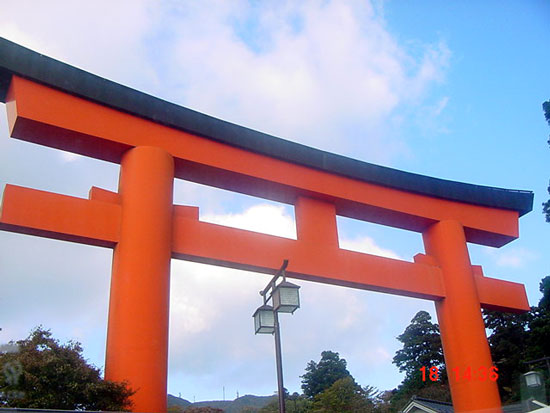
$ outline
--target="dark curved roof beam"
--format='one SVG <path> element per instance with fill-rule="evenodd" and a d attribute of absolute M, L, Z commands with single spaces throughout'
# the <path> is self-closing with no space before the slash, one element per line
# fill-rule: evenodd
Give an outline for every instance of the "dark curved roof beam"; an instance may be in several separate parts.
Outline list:
<path fill-rule="evenodd" d="M 13 75 L 114 110 L 114 112 L 139 118 L 144 122 L 180 132 L 183 140 L 199 137 L 225 151 L 234 151 L 296 169 L 301 168 L 319 179 L 338 179 L 342 182 L 354 182 L 364 189 L 364 194 L 336 193 L 271 176 L 243 172 L 241 165 L 226 167 L 213 161 L 174 154 L 181 149 L 169 150 L 176 158 L 177 176 L 185 179 L 293 204 L 297 196 L 312 196 L 336 204 L 337 214 L 421 232 L 427 225 L 445 218 L 444 214 L 397 205 L 390 205 L 369 200 L 368 189 L 397 194 L 407 201 L 419 198 L 436 200 L 458 211 L 463 204 L 475 208 L 480 214 L 479 223 L 464 223 L 468 241 L 497 246 L 502 245 L 517 237 L 517 222 L 512 230 L 500 230 L 496 224 L 482 222 L 484 216 L 506 216 L 508 224 L 532 209 L 533 192 L 512 190 L 475 185 L 429 177 L 363 162 L 305 146 L 246 128 L 173 104 L 83 71 L 0 38 L 0 97 L 5 103 Z M 129 141 L 100 140 L 92 133 L 77 133 L 66 125 L 39 124 L 31 115 L 27 118 L 20 117 L 12 134 L 16 137 L 111 161 L 118 162 L 123 151 L 134 145 Z"/>

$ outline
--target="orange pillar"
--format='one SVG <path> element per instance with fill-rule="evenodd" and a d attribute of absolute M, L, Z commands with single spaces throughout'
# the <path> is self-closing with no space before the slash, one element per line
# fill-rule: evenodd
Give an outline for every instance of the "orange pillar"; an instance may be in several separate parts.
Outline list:
<path fill-rule="evenodd" d="M 321 245 L 324 247 L 338 248 L 339 244 L 337 226 L 335 206 L 333 204 L 311 198 L 300 196 L 295 203 L 295 213 L 297 236 L 298 240 Z"/>
<path fill-rule="evenodd" d="M 114 250 L 107 341 L 105 376 L 107 380 L 126 381 L 135 390 L 133 411 L 144 412 L 166 412 L 169 305 L 169 287 L 172 229 L 172 216 L 174 165 L 172 156 L 159 148 L 143 146 L 129 150 L 122 158 L 119 186 L 122 208 L 120 240 Z"/>
<path fill-rule="evenodd" d="M 446 364 L 448 373 L 454 409 L 456 413 L 477 411 L 500 412 L 500 399 L 496 382 L 489 379 L 489 369 L 493 366 L 471 265 L 463 227 L 458 221 L 441 221 L 429 227 L 423 236 L 426 253 L 436 258 L 442 270 L 446 293 L 446 298 L 436 302 L 436 307 Z M 472 377 L 466 377 L 469 370 Z M 458 371 L 458 381 L 456 376 Z"/>

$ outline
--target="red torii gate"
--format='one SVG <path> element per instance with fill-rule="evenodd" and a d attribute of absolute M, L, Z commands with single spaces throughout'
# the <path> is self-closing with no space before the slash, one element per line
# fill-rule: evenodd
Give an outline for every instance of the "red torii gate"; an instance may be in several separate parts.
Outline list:
<path fill-rule="evenodd" d="M 466 242 L 499 247 L 518 237 L 518 217 L 532 210 L 532 193 L 471 185 L 422 176 L 373 165 L 299 145 L 232 124 L 169 103 L 106 80 L 0 39 L 0 98 L 6 105 L 11 137 L 121 164 L 118 194 L 93 187 L 88 200 L 10 185 L 6 185 L 0 219 L 0 229 L 105 247 L 114 248 L 105 373 L 107 380 L 128 381 L 136 391 L 134 411 L 162 412 L 166 410 L 170 257 L 267 273 L 275 272 L 283 258 L 289 259 L 288 277 L 433 300 L 436 306 L 447 369 L 489 370 L 492 364 L 480 308 L 517 312 L 527 311 L 529 307 L 523 285 L 485 277 L 480 267 L 471 265 Z M 297 241 L 198 221 L 197 207 L 173 205 L 172 192 L 174 177 L 291 204 L 295 207 Z M 426 253 L 414 256 L 414 263 L 339 249 L 335 215 L 344 216 L 418 232 L 423 235 Z M 497 385 L 491 380 L 459 380 L 448 374 L 455 412 L 480 410 L 501 411 Z"/>

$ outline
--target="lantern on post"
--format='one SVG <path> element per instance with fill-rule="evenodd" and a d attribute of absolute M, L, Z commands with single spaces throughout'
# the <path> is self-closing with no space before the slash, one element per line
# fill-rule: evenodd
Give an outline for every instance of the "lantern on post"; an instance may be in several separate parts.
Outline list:
<path fill-rule="evenodd" d="M 536 387 L 542 386 L 543 383 L 542 376 L 539 372 L 533 371 L 529 371 L 531 372 L 528 372 L 523 375 L 527 386 L 531 388 Z"/>
<path fill-rule="evenodd" d="M 263 334 L 274 334 L 277 372 L 279 413 L 285 413 L 286 411 L 284 396 L 285 389 L 283 383 L 282 352 L 281 347 L 280 327 L 278 317 L 278 312 L 287 313 L 292 313 L 300 307 L 299 296 L 299 286 L 286 281 L 286 275 L 285 271 L 288 264 L 288 260 L 284 260 L 283 264 L 269 283 L 260 293 L 264 300 L 264 304 L 256 310 L 253 316 L 255 324 L 255 332 Z M 276 284 L 279 277 L 283 278 L 282 283 Z M 273 306 L 266 304 L 271 298 Z M 271 291 L 270 295 L 267 294 Z"/>
<path fill-rule="evenodd" d="M 289 282 L 285 280 L 276 286 L 273 291 L 272 295 L 273 303 L 273 307 L 275 311 L 283 313 L 293 313 L 300 307 L 299 294 L 299 286 Z"/>
<path fill-rule="evenodd" d="M 255 327 L 255 334 L 273 334 L 275 331 L 275 319 L 273 310 L 272 306 L 264 304 L 257 309 L 253 315 Z"/>
<path fill-rule="evenodd" d="M 541 372 L 532 370 L 522 375 L 521 386 L 521 398 L 523 402 L 523 411 L 527 412 L 534 411 L 542 407 L 546 407 L 547 402 L 546 391 L 544 384 L 544 377 Z M 544 408 L 540 411 L 546 410 Z"/>

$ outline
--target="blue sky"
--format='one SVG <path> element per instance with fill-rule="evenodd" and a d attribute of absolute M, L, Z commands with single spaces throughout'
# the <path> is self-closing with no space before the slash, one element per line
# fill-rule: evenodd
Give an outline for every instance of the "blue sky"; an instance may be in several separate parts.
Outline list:
<path fill-rule="evenodd" d="M 520 238 L 499 250 L 470 245 L 472 263 L 483 265 L 486 275 L 525 284 L 531 306 L 539 302 L 538 283 L 550 270 L 547 243 L 550 231 L 540 211 L 548 195 L 550 149 L 546 142 L 550 133 L 540 105 L 550 98 L 550 53 L 546 42 L 550 37 L 550 3 L 543 1 L 456 2 L 416 1 L 194 2 L 138 0 L 113 2 L 13 2 L 0 8 L 0 36 L 104 77 L 171 101 L 239 124 L 322 149 L 403 170 L 470 183 L 535 191 L 534 211 L 520 219 Z M 268 280 L 267 276 L 182 262 L 172 262 L 172 278 L 169 392 L 191 400 L 222 399 L 224 385 L 227 400 L 243 394 L 271 394 L 276 388 L 273 342 L 270 336 L 254 336 L 251 315 L 260 302 L 258 292 Z M 3 294 L 0 299 L 0 343 L 24 337 L 38 323 L 50 328 L 57 338 L 81 340 L 88 360 L 103 368 L 111 250 L 13 234 L 0 233 L 0 276 Z M 286 386 L 296 392 L 308 360 L 318 360 L 322 350 L 339 351 L 359 383 L 389 390 L 402 380 L 391 360 L 400 343 L 394 338 L 404 330 L 416 312 L 422 309 L 435 313 L 431 302 L 301 282 L 302 309 L 281 319 Z M 0 116 L 0 184 L 11 183 L 85 198 L 91 185 L 116 190 L 119 166 L 8 139 L 5 116 Z M 295 236 L 292 207 L 176 181 L 175 202 L 201 206 L 201 219 L 291 237 Z M 339 218 L 341 244 L 347 248 L 409 260 L 423 249 L 421 235 Z"/>

